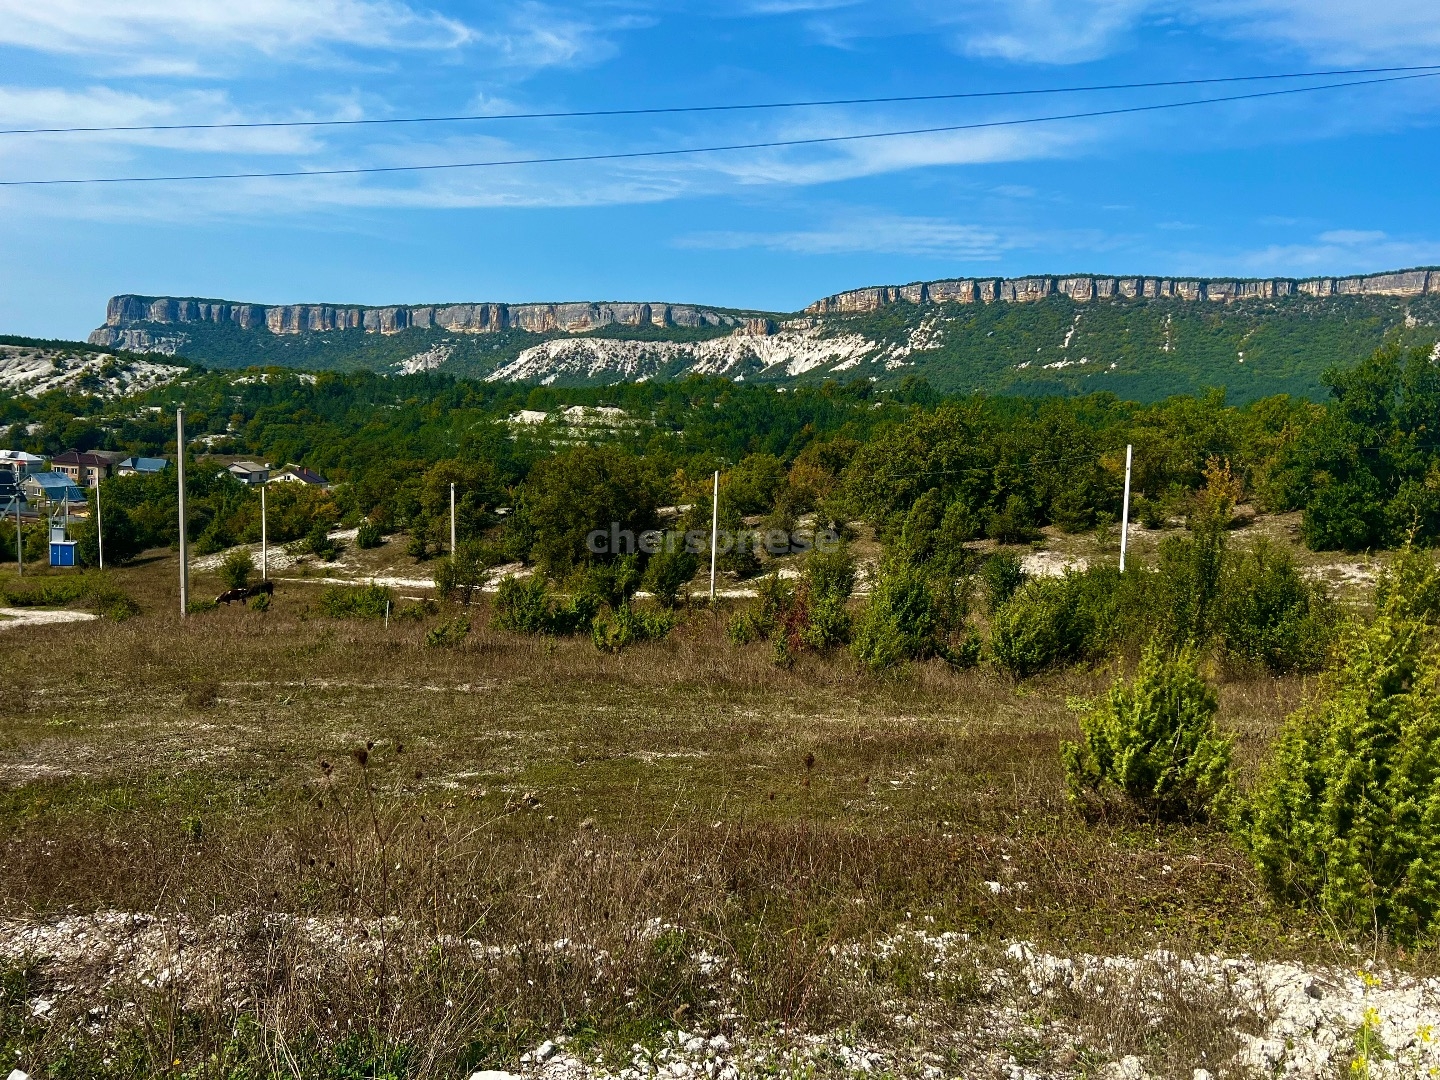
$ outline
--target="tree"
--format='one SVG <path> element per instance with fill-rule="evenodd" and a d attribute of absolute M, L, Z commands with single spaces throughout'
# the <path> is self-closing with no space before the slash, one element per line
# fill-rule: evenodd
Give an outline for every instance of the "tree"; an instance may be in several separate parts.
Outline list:
<path fill-rule="evenodd" d="M 613 445 L 577 448 L 538 462 L 525 483 L 524 524 L 534 538 L 530 553 L 552 576 L 563 577 L 580 564 L 633 552 L 637 533 L 652 525 L 662 487 L 647 461 Z M 604 551 L 594 551 L 587 541 L 591 534 L 604 537 Z"/>
<path fill-rule="evenodd" d="M 1288 719 L 1259 784 L 1240 815 L 1239 834 L 1269 888 L 1278 897 L 1316 911 L 1351 933 L 1386 934 L 1403 941 L 1433 941 L 1440 932 L 1440 652 L 1436 640 L 1436 598 L 1440 593 L 1440 574 L 1429 556 L 1407 548 L 1379 595 L 1380 612 L 1370 626 L 1352 631 L 1314 699 Z"/>

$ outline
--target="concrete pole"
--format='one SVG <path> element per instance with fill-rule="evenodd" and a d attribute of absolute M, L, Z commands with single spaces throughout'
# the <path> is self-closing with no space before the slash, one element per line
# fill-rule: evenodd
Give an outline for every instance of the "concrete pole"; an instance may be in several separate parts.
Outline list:
<path fill-rule="evenodd" d="M 1122 532 L 1121 536 L 1119 570 L 1123 573 L 1125 568 L 1128 534 L 1128 516 L 1130 500 L 1132 453 L 1133 446 L 1127 443 L 1125 482 L 1122 511 Z"/>
<path fill-rule="evenodd" d="M 719 472 L 717 469 L 714 474 L 714 481 L 712 511 L 712 532 L 710 578 L 710 599 L 713 605 L 716 595 L 716 566 L 718 539 L 718 488 Z"/>
<path fill-rule="evenodd" d="M 96 490 L 96 519 L 99 569 L 104 570 L 103 547 L 103 519 L 101 507 L 101 485 L 97 481 Z"/>
<path fill-rule="evenodd" d="M 268 566 L 267 562 L 268 546 L 267 523 L 266 492 L 266 486 L 262 483 L 261 488 L 262 518 L 262 543 L 261 559 L 262 581 L 268 579 Z"/>
<path fill-rule="evenodd" d="M 17 568 L 18 576 L 23 577 L 23 538 L 20 500 L 17 493 L 15 501 L 17 556 Z"/>
<path fill-rule="evenodd" d="M 180 609 L 182 618 L 188 614 L 189 580 L 188 573 L 188 547 L 185 478 L 185 445 L 184 406 L 177 408 L 176 416 L 177 428 L 177 474 L 178 508 Z"/>
<path fill-rule="evenodd" d="M 450 556 L 453 563 L 456 555 L 457 534 L 456 525 L 456 516 L 455 483 L 450 483 Z"/>

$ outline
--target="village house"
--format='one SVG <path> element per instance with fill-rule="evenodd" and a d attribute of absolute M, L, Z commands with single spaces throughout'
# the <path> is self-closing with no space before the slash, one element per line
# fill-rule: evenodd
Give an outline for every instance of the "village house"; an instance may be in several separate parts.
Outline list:
<path fill-rule="evenodd" d="M 71 449 L 51 459 L 51 471 L 63 474 L 82 489 L 98 487 L 102 479 L 111 475 L 116 464 L 124 455 L 113 452 L 99 451 L 81 452 Z"/>
<path fill-rule="evenodd" d="M 272 482 L 279 482 L 300 483 L 312 486 L 323 487 L 329 487 L 329 482 L 321 475 L 305 467 L 291 463 L 286 465 L 284 469 L 273 477 Z"/>
<path fill-rule="evenodd" d="M 28 474 L 20 483 L 21 492 L 30 503 L 59 503 L 63 501 L 82 507 L 88 503 L 85 491 L 67 474 L 55 471 L 46 471 Z"/>
<path fill-rule="evenodd" d="M 232 462 L 227 468 L 228 473 L 248 486 L 264 485 L 270 478 L 270 467 L 251 461 L 242 461 Z"/>
<path fill-rule="evenodd" d="M 151 474 L 163 472 L 169 466 L 169 460 L 161 457 L 144 457 L 132 456 L 124 459 L 116 467 L 116 473 L 120 476 L 126 476 L 140 474 Z"/>
<path fill-rule="evenodd" d="M 17 479 L 34 472 L 44 471 L 45 459 L 41 456 L 15 450 L 0 450 L 0 469 L 8 468 Z"/>

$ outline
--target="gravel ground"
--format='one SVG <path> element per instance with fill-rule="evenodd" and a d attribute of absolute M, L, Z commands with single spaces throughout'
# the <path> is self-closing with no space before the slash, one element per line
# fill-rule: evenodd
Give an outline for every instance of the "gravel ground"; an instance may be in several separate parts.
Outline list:
<path fill-rule="evenodd" d="M 965 935 L 913 928 L 879 941 L 835 949 L 835 978 L 863 982 L 866 971 L 902 958 L 932 987 L 966 986 L 974 1001 L 964 1024 L 937 1022 L 915 995 L 886 1002 L 894 1020 L 885 1036 L 861 1038 L 851 1031 L 812 1032 L 747 1025 L 734 1016 L 703 1029 L 668 1031 L 658 1043 L 633 1045 L 627 1061 L 603 1061 L 572 1046 L 558 1032 L 520 1057 L 516 1073 L 479 1072 L 470 1080 L 731 1080 L 759 1076 L 885 1076 L 918 1080 L 988 1076 L 1013 1080 L 1091 1077 L 1124 1080 L 1179 1076 L 1194 1080 L 1265 1076 L 1320 1080 L 1353 1071 L 1357 1031 L 1369 1029 L 1384 1048 L 1359 1075 L 1385 1080 L 1440 1076 L 1440 981 L 1383 970 L 1346 970 L 1214 955 L 1059 956 L 1020 942 L 986 949 Z M 177 980 L 207 994 L 232 977 L 235 944 L 253 920 L 217 919 L 204 923 L 109 911 L 42 921 L 0 920 L 0 962 L 41 961 L 60 990 L 28 1003 L 34 1016 L 60 1015 L 65 995 L 99 998 L 125 986 L 157 987 Z M 1218 1020 L 1226 1055 L 1222 1060 L 1154 1062 L 1124 1050 L 1122 1028 L 1172 1035 L 1181 1023 Z M 377 929 L 349 921 L 268 916 L 332 955 L 375 948 Z M 700 953 L 690 958 L 719 990 L 744 978 L 720 957 Z M 461 943 L 476 955 L 493 954 L 496 947 L 469 940 Z M 548 948 L 575 950 L 570 942 L 554 942 Z"/>

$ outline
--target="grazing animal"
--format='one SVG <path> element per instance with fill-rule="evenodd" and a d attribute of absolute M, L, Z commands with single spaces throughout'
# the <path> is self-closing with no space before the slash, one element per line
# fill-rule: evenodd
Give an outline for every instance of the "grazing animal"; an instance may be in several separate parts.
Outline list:
<path fill-rule="evenodd" d="M 261 595 L 274 596 L 274 582 L 267 579 L 252 587 L 227 590 L 219 595 L 215 601 L 217 605 L 222 604 L 228 605 L 233 601 L 243 602 L 249 598 Z"/>

